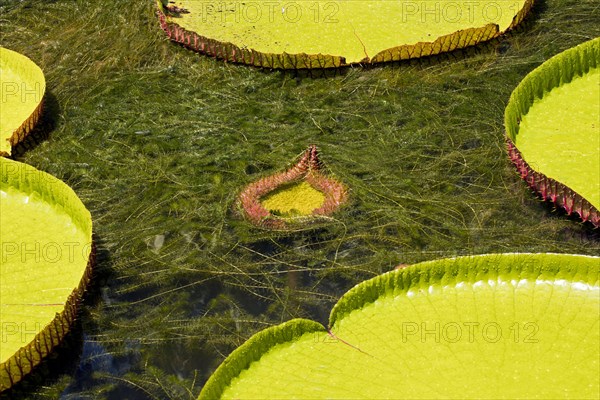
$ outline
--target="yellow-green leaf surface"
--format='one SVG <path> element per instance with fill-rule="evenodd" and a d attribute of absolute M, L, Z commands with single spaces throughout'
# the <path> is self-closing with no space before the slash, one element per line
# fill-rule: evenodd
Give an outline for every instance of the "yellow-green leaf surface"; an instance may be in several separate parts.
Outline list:
<path fill-rule="evenodd" d="M 534 103 L 522 120 L 516 142 L 518 148 L 531 167 L 535 170 L 566 185 L 588 200 L 595 208 L 600 208 L 600 69 L 594 68 L 581 77 L 577 77 L 569 83 L 555 88 Z"/>
<path fill-rule="evenodd" d="M 381 1 L 363 0 L 341 1 L 253 1 L 202 1 L 188 0 L 173 2 L 177 7 L 189 11 L 167 16 L 167 21 L 175 23 L 186 30 L 222 43 L 230 43 L 242 50 L 251 50 L 264 54 L 289 54 L 329 55 L 344 58 L 346 63 L 389 61 L 428 55 L 463 47 L 494 37 L 517 24 L 531 6 L 531 0 L 473 1 L 426 0 L 422 1 Z M 448 40 L 440 42 L 436 49 L 424 48 L 417 44 L 432 43 L 446 36 Z M 460 31 L 466 31 L 450 40 L 448 36 Z M 415 47 L 400 49 L 403 45 Z M 409 57 L 407 53 L 419 53 Z M 254 63 L 244 57 L 245 62 Z"/>
<path fill-rule="evenodd" d="M 56 318 L 61 318 L 61 324 L 70 317 L 64 317 L 65 309 L 74 306 L 67 301 L 79 300 L 80 285 L 88 273 L 92 240 L 91 216 L 71 188 L 59 180 L 30 166 L 4 158 L 0 158 L 0 313 L 1 329 L 0 354 L 0 390 L 10 386 L 12 381 L 19 380 L 23 369 L 27 372 L 32 366 L 23 354 L 17 354 L 23 348 L 27 349 L 28 355 L 38 362 L 68 330 L 69 326 L 59 326 L 58 331 L 52 323 Z"/>
<path fill-rule="evenodd" d="M 357 285 L 342 297 L 331 313 L 329 331 L 312 320 L 294 320 L 258 333 L 230 355 L 208 381 L 199 398 L 206 399 L 327 398 L 331 399 L 472 398 L 596 398 L 600 389 L 600 290 L 598 281 L 600 258 L 574 255 L 539 254 L 506 254 L 455 258 L 422 263 L 388 273 Z"/>
<path fill-rule="evenodd" d="M 271 212 L 278 212 L 279 214 L 300 215 L 309 215 L 316 209 L 322 206 L 325 199 L 325 195 L 311 186 L 307 181 L 301 181 L 276 190 L 264 197 L 261 202 L 264 207 Z"/>
<path fill-rule="evenodd" d="M 36 118 L 45 90 L 45 78 L 40 68 L 28 58 L 16 52 L 0 47 L 0 153 L 11 154 L 11 140 L 18 141 L 23 137 L 13 138 L 13 136 L 21 136 L 27 133 L 20 130 L 30 130 L 25 126 L 30 118 Z"/>

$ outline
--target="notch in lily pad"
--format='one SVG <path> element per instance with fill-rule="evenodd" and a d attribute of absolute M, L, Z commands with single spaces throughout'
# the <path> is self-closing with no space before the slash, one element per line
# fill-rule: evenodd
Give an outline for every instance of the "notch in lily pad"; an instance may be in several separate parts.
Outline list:
<path fill-rule="evenodd" d="M 172 41 L 197 52 L 230 62 L 272 69 L 323 69 L 345 67 L 351 65 L 368 65 L 427 57 L 473 46 L 496 38 L 520 24 L 533 6 L 535 0 L 515 0 L 507 1 L 485 0 L 478 2 L 469 1 L 417 2 L 408 0 L 388 1 L 356 0 L 298 1 L 268 1 L 260 2 L 234 1 L 157 0 L 157 13 L 161 27 Z"/>
<path fill-rule="evenodd" d="M 246 186 L 239 196 L 238 203 L 248 221 L 257 226 L 269 229 L 288 229 L 306 224 L 330 215 L 340 208 L 348 200 L 348 191 L 345 185 L 324 173 L 322 163 L 319 159 L 318 148 L 312 144 L 303 154 L 297 163 L 287 170 L 261 179 Z"/>
<path fill-rule="evenodd" d="M 595 398 L 600 390 L 599 365 L 600 353 L 598 269 L 600 258 L 567 254 L 489 254 L 427 261 L 381 275 L 359 284 L 344 294 L 332 309 L 327 327 L 308 319 L 294 319 L 259 332 L 230 354 L 205 384 L 198 399 L 422 399 L 445 398 L 453 399 L 510 398 Z"/>

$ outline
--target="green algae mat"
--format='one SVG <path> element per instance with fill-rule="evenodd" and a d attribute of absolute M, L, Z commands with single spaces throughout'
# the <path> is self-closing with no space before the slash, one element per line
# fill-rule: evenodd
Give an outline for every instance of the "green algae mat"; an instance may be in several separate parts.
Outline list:
<path fill-rule="evenodd" d="M 524 178 L 533 189 L 539 192 L 544 199 L 548 199 L 565 208 L 568 214 L 575 212 L 585 221 L 589 220 L 596 226 L 600 226 L 600 216 L 598 212 L 600 205 L 600 37 L 570 49 L 552 58 L 530 73 L 513 92 L 506 110 L 505 121 L 511 158 Z"/>
<path fill-rule="evenodd" d="M 43 98 L 45 90 L 45 78 L 40 68 L 28 58 L 16 52 L 0 47 L 0 155 L 10 155 L 12 146 L 23 140 L 33 127 L 37 121 L 41 112 Z"/>
<path fill-rule="evenodd" d="M 433 55 L 471 46 L 496 37 L 519 24 L 533 5 L 533 0 L 487 1 L 372 1 L 364 0 L 342 1 L 303 1 L 293 2 L 259 1 L 255 2 L 235 1 L 224 2 L 187 0 L 170 2 L 158 1 L 160 24 L 171 39 L 197 51 L 223 59 L 262 67 L 287 69 L 330 68 L 353 64 L 367 64 L 403 60 Z"/>
<path fill-rule="evenodd" d="M 91 215 L 73 191 L 61 181 L 28 165 L 0 157 L 0 258 L 0 313 L 1 329 L 0 354 L 0 392 L 17 382 L 43 359 L 63 339 L 75 317 L 79 301 L 90 275 L 93 256 Z"/>
<path fill-rule="evenodd" d="M 331 312 L 329 329 L 311 320 L 296 319 L 258 333 L 231 354 L 208 381 L 200 395 L 200 399 L 333 398 L 375 399 L 412 398 L 594 398 L 600 389 L 600 335 L 598 315 L 600 304 L 599 276 L 600 258 L 576 255 L 542 254 L 493 254 L 430 261 L 387 273 L 357 285 L 342 297 Z"/>

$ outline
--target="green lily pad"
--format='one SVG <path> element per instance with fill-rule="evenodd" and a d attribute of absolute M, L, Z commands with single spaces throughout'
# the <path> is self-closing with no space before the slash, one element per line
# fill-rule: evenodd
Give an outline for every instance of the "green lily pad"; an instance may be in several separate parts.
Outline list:
<path fill-rule="evenodd" d="M 58 179 L 31 166 L 0 157 L 0 338 L 0 392 L 22 379 L 29 372 L 63 339 L 75 317 L 78 304 L 90 275 L 94 252 L 92 242 L 92 223 L 90 214 L 71 188 Z"/>
<path fill-rule="evenodd" d="M 600 331 L 598 311 L 600 304 L 599 276 L 600 258 L 575 255 L 541 254 L 499 254 L 456 258 L 425 262 L 387 273 L 358 285 L 345 294 L 332 310 L 328 329 L 313 321 L 297 319 L 258 333 L 231 354 L 208 380 L 200 395 L 199 399 L 336 398 L 386 399 L 395 398 L 595 398 L 600 390 Z"/>
<path fill-rule="evenodd" d="M 521 175 L 544 199 L 548 199 L 565 208 L 568 214 L 576 211 L 584 221 L 589 219 L 595 226 L 600 226 L 600 137 L 600 37 L 570 49 L 550 59 L 526 76 L 513 93 L 506 110 L 505 122 L 510 154 Z"/>
<path fill-rule="evenodd" d="M 409 59 L 433 55 L 470 46 L 496 37 L 520 23 L 533 4 L 533 0 L 489 1 L 380 1 L 364 0 L 342 1 L 259 1 L 255 2 L 237 1 L 201 1 L 187 0 L 175 1 L 166 6 L 159 0 L 158 5 L 161 25 L 171 39 L 197 51 L 231 61 L 271 68 L 299 69 L 304 68 L 329 68 L 358 63 L 365 64 Z"/>
<path fill-rule="evenodd" d="M 0 47 L 0 155 L 10 155 L 12 146 L 23 140 L 33 127 L 37 121 L 41 112 L 45 87 L 45 78 L 40 68 L 28 58 L 16 52 Z"/>

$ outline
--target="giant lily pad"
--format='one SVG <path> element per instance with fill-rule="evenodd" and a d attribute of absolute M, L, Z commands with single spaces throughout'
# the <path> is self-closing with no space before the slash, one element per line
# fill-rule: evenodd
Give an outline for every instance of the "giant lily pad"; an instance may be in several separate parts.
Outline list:
<path fill-rule="evenodd" d="M 78 304 L 90 275 L 93 256 L 91 216 L 72 189 L 58 179 L 27 165 L 0 157 L 0 338 L 0 391 L 8 388 L 20 380 L 28 373 L 63 339 L 75 317 Z"/>
<path fill-rule="evenodd" d="M 371 399 L 430 398 L 595 398 L 600 390 L 600 331 L 598 310 L 600 306 L 599 274 L 600 258 L 575 255 L 540 254 L 506 254 L 454 258 L 422 263 L 387 273 L 358 285 L 343 296 L 331 312 L 329 329 L 310 320 L 296 319 L 258 333 L 231 354 L 210 378 L 200 394 L 200 399 L 335 398 Z"/>
<path fill-rule="evenodd" d="M 505 122 L 509 153 L 523 179 L 546 200 L 550 200 L 564 208 L 568 214 L 575 212 L 585 221 L 589 220 L 596 226 L 600 226 L 600 129 L 600 37 L 555 56 L 527 75 L 512 94 L 505 115 Z"/>
<path fill-rule="evenodd" d="M 159 0 L 159 16 L 162 27 L 171 39 L 197 51 L 231 61 L 271 68 L 297 69 L 306 68 L 329 68 L 358 63 L 365 64 L 403 60 L 433 55 L 471 46 L 496 37 L 520 23 L 533 4 L 533 0 L 490 1 L 374 1 L 370 0 L 277 2 L 273 1 L 199 1 L 189 0 L 173 1 L 167 7 Z"/>
<path fill-rule="evenodd" d="M 40 68 L 28 58 L 16 52 L 0 47 L 0 155 L 10 155 L 11 147 L 23 140 L 35 125 L 41 112 L 45 87 L 45 78 Z"/>

